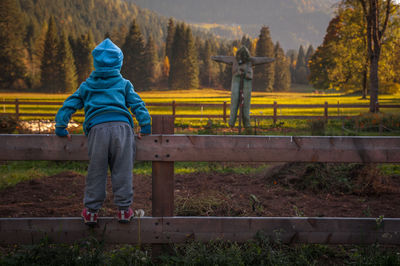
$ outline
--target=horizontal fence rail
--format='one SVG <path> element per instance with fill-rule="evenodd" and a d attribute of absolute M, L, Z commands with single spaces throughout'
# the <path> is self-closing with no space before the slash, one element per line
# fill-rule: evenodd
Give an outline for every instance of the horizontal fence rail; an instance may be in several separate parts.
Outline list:
<path fill-rule="evenodd" d="M 302 137 L 280 136 L 249 136 L 163 135 L 148 135 L 137 141 L 137 161 L 162 161 L 166 162 L 183 161 L 210 161 L 233 162 L 344 162 L 375 163 L 391 163 L 400 162 L 400 137 L 366 137 L 306 136 Z M 25 135 L 0 134 L 0 160 L 88 160 L 87 149 L 87 138 L 82 135 L 72 135 L 71 139 L 57 137 L 56 135 L 45 134 Z"/>
<path fill-rule="evenodd" d="M 253 237 L 258 231 L 264 231 L 266 235 L 277 238 L 284 243 L 358 244 L 367 244 L 376 243 L 400 245 L 400 218 L 363 218 L 247 217 L 174 217 L 174 161 L 265 162 L 346 162 L 375 163 L 400 163 L 400 137 L 325 137 L 251 136 L 221 136 L 173 135 L 174 116 L 152 116 L 152 130 L 154 134 L 137 140 L 137 161 L 152 161 L 152 217 L 135 218 L 129 225 L 120 225 L 115 218 L 101 218 L 98 227 L 90 229 L 82 223 L 81 218 L 0 218 L 0 244 L 9 244 L 18 243 L 25 244 L 36 243 L 46 236 L 53 242 L 70 243 L 89 236 L 104 237 L 106 242 L 117 243 L 151 243 L 157 254 L 157 245 L 169 243 L 182 243 L 189 240 L 209 241 L 215 239 L 219 239 L 243 242 Z M 0 161 L 19 160 L 88 160 L 87 149 L 87 138 L 82 135 L 72 135 L 71 139 L 58 137 L 54 135 L 16 135 L 0 134 Z"/>
<path fill-rule="evenodd" d="M 276 123 L 276 120 L 289 119 L 339 119 L 349 117 L 348 115 L 339 115 L 339 109 L 346 109 L 359 108 L 369 110 L 370 106 L 367 104 L 329 104 L 326 102 L 323 104 L 279 104 L 275 102 L 272 104 L 251 104 L 252 108 L 257 108 L 272 109 L 273 115 L 251 115 L 251 118 L 258 119 L 273 119 Z M 230 104 L 226 102 L 220 103 L 184 103 L 172 101 L 173 102 L 155 103 L 147 103 L 146 106 L 151 107 L 171 107 L 171 115 L 176 118 L 219 118 L 225 121 L 229 118 L 227 108 L 229 111 Z M 64 102 L 52 102 L 40 101 L 36 102 L 32 101 L 21 101 L 17 99 L 14 101 L 0 101 L 0 105 L 15 106 L 15 112 L 4 112 L 1 114 L 10 115 L 15 115 L 18 117 L 55 117 L 56 113 L 50 113 L 20 112 L 20 105 L 34 105 L 49 106 L 54 105 L 61 106 Z M 196 107 L 201 109 L 205 107 L 216 108 L 221 108 L 221 114 L 177 114 L 176 112 L 178 107 Z M 278 109 L 300 109 L 298 108 L 307 109 L 321 109 L 321 115 L 278 115 Z M 376 108 L 378 110 L 382 108 L 400 108 L 400 105 L 392 104 L 380 105 L 382 104 L 377 103 Z M 328 115 L 328 109 L 333 109 L 338 111 L 338 115 Z M 84 114 L 78 113 L 74 117 L 84 117 Z"/>
<path fill-rule="evenodd" d="M 400 244 L 400 218 L 385 218 L 378 220 L 371 218 L 337 218 L 279 217 L 143 217 L 133 219 L 130 224 L 121 224 L 114 218 L 99 218 L 99 225 L 91 230 L 83 224 L 81 218 L 0 218 L 0 244 L 32 244 L 40 242 L 45 237 L 56 243 L 72 243 L 80 239 L 91 237 L 103 238 L 107 243 L 128 244 L 158 244 L 181 243 L 194 240 L 198 241 L 225 240 L 240 242 L 244 242 L 252 238 L 258 232 L 262 232 L 273 239 L 288 243 L 342 244 L 371 244 L 375 243 L 390 244 Z"/>

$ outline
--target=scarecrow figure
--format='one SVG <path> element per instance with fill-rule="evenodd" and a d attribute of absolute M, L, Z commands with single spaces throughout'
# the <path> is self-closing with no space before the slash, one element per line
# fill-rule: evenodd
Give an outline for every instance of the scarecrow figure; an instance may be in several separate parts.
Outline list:
<path fill-rule="evenodd" d="M 211 59 L 217 62 L 228 64 L 232 66 L 231 100 L 230 111 L 230 116 L 229 123 L 230 127 L 234 127 L 237 117 L 237 112 L 240 108 L 239 123 L 239 131 L 240 133 L 242 119 L 245 128 L 250 128 L 250 108 L 253 73 L 253 66 L 273 62 L 274 58 L 262 57 L 251 57 L 250 53 L 246 47 L 243 46 L 237 51 L 236 56 L 212 56 Z"/>

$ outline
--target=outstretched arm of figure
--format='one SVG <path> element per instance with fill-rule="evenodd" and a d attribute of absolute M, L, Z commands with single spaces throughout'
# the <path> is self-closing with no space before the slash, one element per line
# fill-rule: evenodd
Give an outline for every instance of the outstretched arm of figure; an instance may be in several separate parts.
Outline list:
<path fill-rule="evenodd" d="M 251 57 L 250 59 L 253 65 L 256 65 L 269 63 L 274 61 L 275 60 L 274 58 L 264 57 Z"/>
<path fill-rule="evenodd" d="M 234 56 L 211 56 L 211 59 L 217 62 L 219 62 L 232 65 L 236 59 Z"/>

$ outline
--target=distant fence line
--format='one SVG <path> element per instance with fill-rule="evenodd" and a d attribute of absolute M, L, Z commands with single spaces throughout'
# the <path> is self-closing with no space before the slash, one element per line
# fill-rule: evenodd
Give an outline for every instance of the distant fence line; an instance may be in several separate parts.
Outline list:
<path fill-rule="evenodd" d="M 251 115 L 251 118 L 258 119 L 272 119 L 275 124 L 277 120 L 284 119 L 342 119 L 348 117 L 348 115 L 340 115 L 340 109 L 363 108 L 369 110 L 369 104 L 340 104 L 339 102 L 336 104 L 329 104 L 325 100 L 324 104 L 278 104 L 275 100 L 273 104 L 251 104 L 252 108 L 259 108 L 272 109 L 274 115 Z M 146 106 L 171 107 L 171 113 L 162 115 L 171 115 L 175 118 L 222 118 L 225 122 L 229 117 L 227 110 L 231 105 L 225 101 L 222 103 L 177 103 L 175 100 L 168 103 L 147 103 Z M 19 99 L 15 99 L 15 101 L 0 101 L 0 105 L 15 105 L 15 112 L 13 113 L 3 111 L 2 114 L 9 115 L 15 115 L 18 119 L 21 117 L 35 117 L 39 116 L 48 117 L 54 117 L 56 113 L 36 113 L 20 112 L 20 105 L 56 105 L 61 106 L 64 102 L 48 102 L 40 101 L 36 102 L 32 101 L 20 101 Z M 201 108 L 208 107 L 221 108 L 221 115 L 211 114 L 176 114 L 177 107 L 197 107 Z M 296 109 L 300 108 L 305 109 L 323 108 L 323 115 L 318 116 L 312 115 L 307 116 L 303 115 L 278 115 L 278 109 L 282 108 L 289 109 Z M 376 105 L 376 110 L 383 108 L 400 108 L 400 105 L 392 104 L 382 105 L 378 103 Z M 337 110 L 337 115 L 328 115 L 328 109 L 333 109 L 333 108 Z M 84 117 L 84 114 L 74 114 L 75 117 Z"/>

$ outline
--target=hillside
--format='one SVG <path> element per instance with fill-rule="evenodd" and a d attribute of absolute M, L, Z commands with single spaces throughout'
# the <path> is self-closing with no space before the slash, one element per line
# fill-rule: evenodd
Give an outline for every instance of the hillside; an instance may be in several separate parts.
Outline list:
<path fill-rule="evenodd" d="M 126 1 L 135 3 L 139 6 L 153 10 L 167 17 L 171 16 L 192 23 L 204 23 L 208 29 L 222 35 L 224 37 L 237 38 L 237 35 L 244 33 L 248 34 L 252 37 L 256 37 L 262 25 L 266 25 L 270 27 L 273 40 L 280 41 L 285 50 L 289 48 L 297 49 L 300 44 L 313 44 L 315 47 L 321 43 L 333 11 L 332 6 L 336 0 L 252 0 L 247 1 L 237 0 L 205 0 L 201 1 L 189 0 L 126 0 Z M 208 25 L 213 23 L 218 24 L 213 28 Z M 226 29 L 231 27 L 231 31 Z"/>
<path fill-rule="evenodd" d="M 44 23 L 48 21 L 51 14 L 55 17 L 59 28 L 63 28 L 68 33 L 72 33 L 78 36 L 91 31 L 96 42 L 100 41 L 104 36 L 106 32 L 116 31 L 122 26 L 128 28 L 133 19 L 136 19 L 144 36 L 151 35 L 155 41 L 159 44 L 163 41 L 168 19 L 146 9 L 140 8 L 133 3 L 126 2 L 122 0 L 23 0 L 19 0 L 21 8 L 24 13 L 25 19 L 32 29 L 33 35 L 37 34 Z"/>

